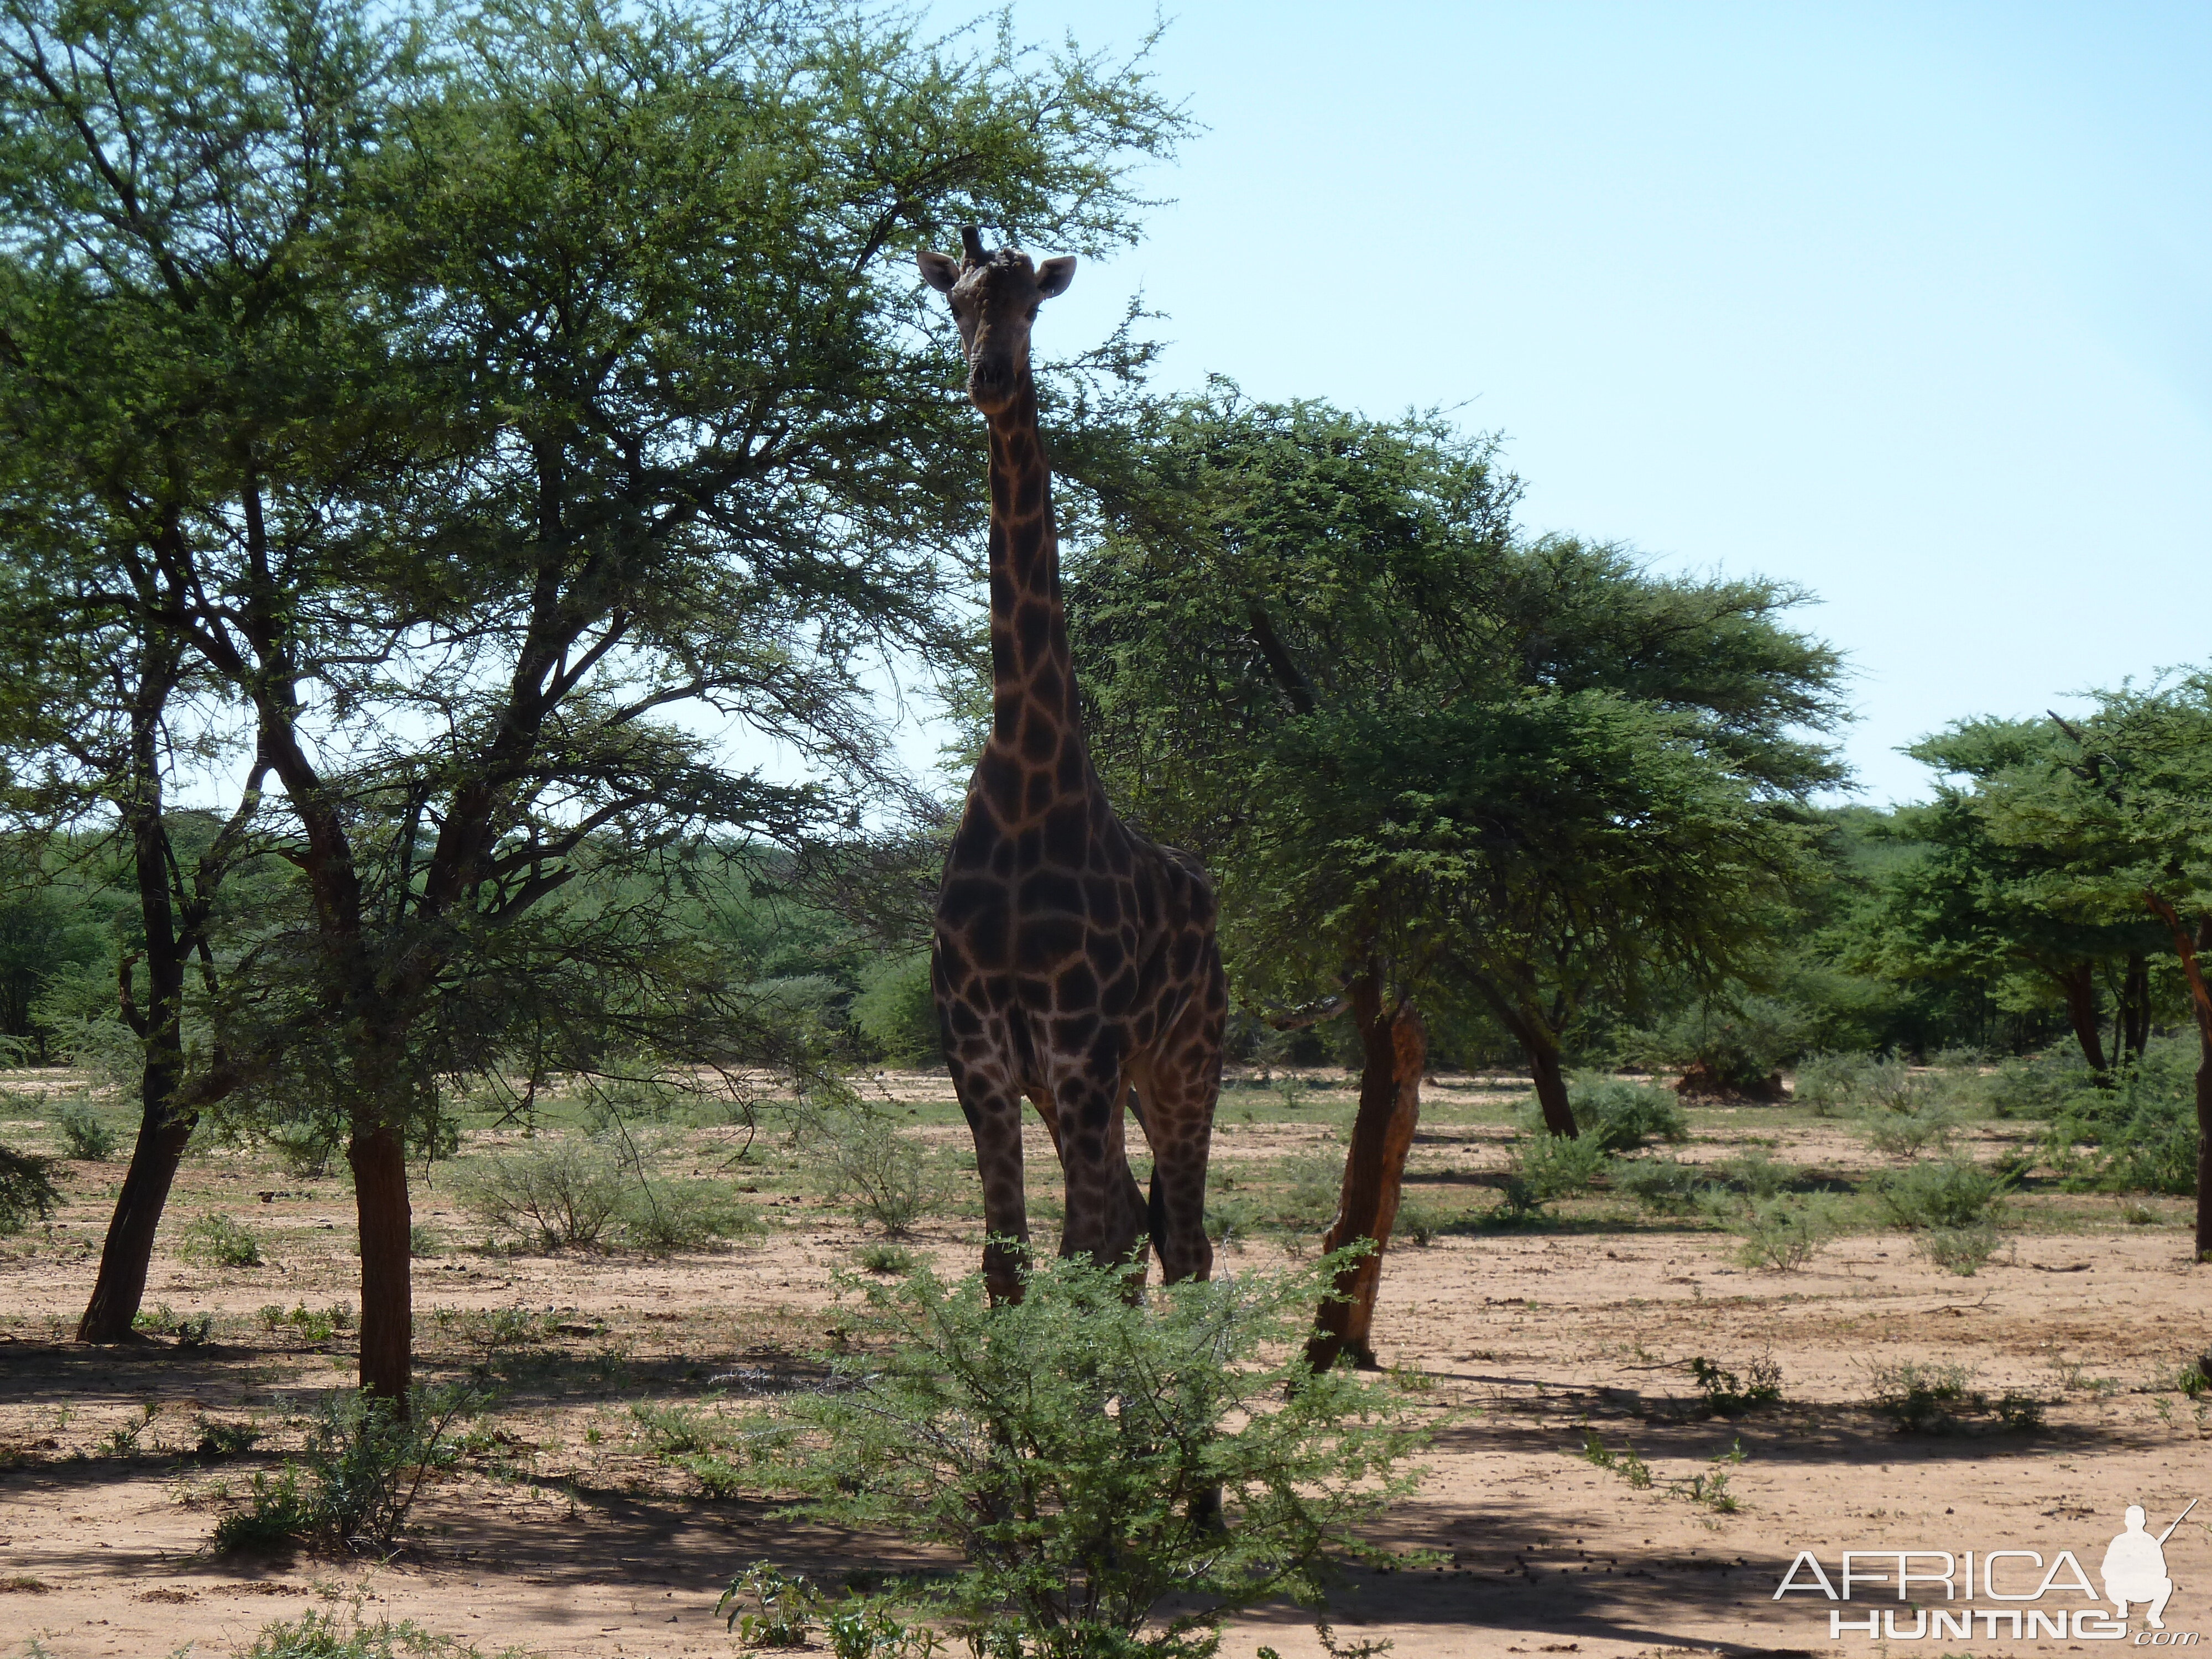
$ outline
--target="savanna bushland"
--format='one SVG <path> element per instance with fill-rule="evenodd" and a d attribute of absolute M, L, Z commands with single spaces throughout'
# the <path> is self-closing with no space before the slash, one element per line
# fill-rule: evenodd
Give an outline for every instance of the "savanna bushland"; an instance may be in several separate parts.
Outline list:
<path fill-rule="evenodd" d="M 1097 764 L 1121 812 L 1212 870 L 1236 1004 L 1207 1214 L 1224 1278 L 1134 1304 L 1076 1263 L 995 1313 L 963 1276 L 982 1240 L 972 1158 L 939 1061 L 925 945 L 934 875 L 988 699 L 978 632 L 982 465 L 955 348 L 911 261 L 973 222 L 1042 252 L 1127 246 L 1189 119 L 1145 64 L 847 9 L 475 5 L 431 14 L 307 0 L 108 9 L 0 3 L 0 1621 L 23 1651 L 459 1652 L 687 1652 L 825 1642 L 854 1659 L 965 1641 L 988 1655 L 1449 1648 L 1476 1626 L 1620 1644 L 1734 1638 L 1778 1536 L 2007 1503 L 2024 1465 L 2096 1451 L 2073 1488 L 2100 1515 L 2201 1452 L 2212 1079 L 2212 676 L 2150 665 L 2081 716 L 1927 720 L 1925 804 L 1858 808 L 1836 750 L 1848 665 L 1784 580 L 1661 574 L 1626 544 L 1528 533 L 1506 453 L 1450 420 L 1152 388 L 1142 313 L 1106 342 L 1040 337 L 1074 657 Z M 945 775 L 913 776 L 885 733 L 887 687 L 945 714 Z M 1901 1500 L 1855 1497 L 1828 1469 L 1896 1463 Z M 1032 1128 L 1032 1210 L 1055 1217 L 1052 1151 Z"/>

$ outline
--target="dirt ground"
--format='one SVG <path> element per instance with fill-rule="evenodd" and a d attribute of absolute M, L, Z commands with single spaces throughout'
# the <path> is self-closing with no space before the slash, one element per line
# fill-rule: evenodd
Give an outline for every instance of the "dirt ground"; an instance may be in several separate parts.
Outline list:
<path fill-rule="evenodd" d="M 2097 1651 L 2097 1638 L 2012 1638 L 2005 1610 L 2087 1607 L 2079 1592 L 1972 1603 L 2002 1615 L 1958 1638 L 1911 1640 L 1916 1610 L 1965 1607 L 1923 1584 L 1905 1602 L 1774 1592 L 1801 1550 L 1835 1578 L 1842 1551 L 1893 1553 L 1856 1571 L 1895 1574 L 1897 1552 L 2071 1552 L 2093 1577 L 2129 1503 L 2145 1505 L 2154 1533 L 2212 1486 L 2205 1411 L 2172 1378 L 2212 1334 L 2212 1267 L 2192 1268 L 2179 1201 L 2158 1200 L 2124 1224 L 2112 1202 L 2029 1198 L 2016 1242 L 1972 1277 L 1954 1277 L 1881 1233 L 1836 1240 L 1797 1273 L 1747 1270 L 1725 1234 L 1599 1209 L 1530 1229 L 1446 1231 L 1387 1261 L 1376 1347 L 1408 1399 L 1443 1419 L 1419 1496 L 1395 1512 L 1382 1541 L 1433 1559 L 1350 1575 L 1335 1607 L 1339 1642 L 1390 1641 L 1399 1659 L 1501 1654 Z M 65 1341 L 85 1297 L 121 1163 L 73 1165 L 56 1222 L 0 1247 L 0 1656 L 243 1653 L 265 1623 L 319 1607 L 418 1623 L 481 1647 L 549 1656 L 729 1655 L 734 1646 L 714 1608 L 732 1576 L 764 1556 L 830 1582 L 880 1562 L 869 1540 L 793 1528 L 758 1500 L 707 1498 L 639 1441 L 629 1404 L 744 1392 L 805 1370 L 836 1317 L 829 1278 L 870 1235 L 781 1171 L 768 1148 L 754 1195 L 773 1229 L 763 1241 L 678 1259 L 509 1255 L 479 1249 L 435 1175 L 416 1202 L 441 1251 L 416 1263 L 419 1346 L 430 1377 L 492 1369 L 508 1387 L 492 1432 L 417 1505 L 421 1541 L 390 1564 L 304 1557 L 240 1563 L 210 1553 L 213 1518 L 286 1443 L 217 1462 L 182 1458 L 204 1419 L 281 1425 L 350 1375 L 348 1333 L 261 1319 L 262 1308 L 325 1310 L 354 1294 L 351 1200 L 343 1182 L 220 1152 L 187 1163 L 146 1298 L 174 1318 L 214 1316 L 210 1340 L 88 1350 Z M 1443 1079 L 1413 1164 L 1413 1191 L 1472 1202 L 1500 1164 L 1504 1093 L 1483 1079 Z M 1903 1433 L 1869 1404 L 1905 1363 L 1966 1368 L 1972 1391 L 2039 1403 L 2040 1426 L 2006 1427 L 1984 1411 L 1953 1432 Z M 1253 1091 L 1224 1098 L 1218 1157 L 1231 1170 L 1323 1141 L 1343 1116 Z M 1801 1161 L 1840 1166 L 1864 1155 L 1834 1126 L 1747 1109 L 1698 1114 L 1691 1158 L 1754 1141 Z M 2168 1539 L 2169 1632 L 2212 1632 L 2212 1500 Z M 172 1254 L 179 1219 L 214 1207 L 252 1227 L 267 1259 L 253 1268 L 190 1267 Z M 1225 1659 L 1320 1659 L 1312 1627 L 1291 1609 L 1231 1626 Z M 1755 1361 L 1778 1366 L 1781 1399 L 1719 1416 L 1688 1366 L 1699 1358 L 1747 1377 Z M 925 1225 L 909 1246 L 956 1273 L 974 1265 L 978 1224 L 957 1216 Z M 958 1139 L 927 1081 L 884 1079 L 930 1139 Z M 19 1074 L 0 1138 L 37 1146 L 46 1123 Z M 537 1317 L 528 1344 L 495 1352 L 481 1315 L 510 1308 Z M 1649 1466 L 1645 1486 L 1585 1457 L 1586 1431 Z M 1231 1273 L 1281 1260 L 1284 1244 L 1258 1238 L 1218 1261 Z M 1717 1510 L 1687 1488 L 1718 1470 L 1740 1507 Z M 1832 1608 L 1856 1621 L 1887 1608 L 1897 1630 L 1829 1632 Z M 2037 1566 L 2006 1559 L 2006 1595 L 2032 1590 Z M 2121 1647 L 2151 1644 L 2140 1612 Z"/>

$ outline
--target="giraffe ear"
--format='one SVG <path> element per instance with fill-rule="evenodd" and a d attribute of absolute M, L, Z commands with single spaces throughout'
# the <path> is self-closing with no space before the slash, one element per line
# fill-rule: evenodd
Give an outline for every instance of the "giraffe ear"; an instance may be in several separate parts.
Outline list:
<path fill-rule="evenodd" d="M 945 254 L 925 249 L 917 252 L 917 262 L 921 276 L 930 287 L 941 293 L 949 292 L 957 281 L 960 269 L 958 262 Z"/>
<path fill-rule="evenodd" d="M 1036 287 L 1041 298 L 1052 298 L 1066 291 L 1070 284 L 1077 261 L 1075 256 L 1060 256 L 1044 260 L 1036 269 Z"/>

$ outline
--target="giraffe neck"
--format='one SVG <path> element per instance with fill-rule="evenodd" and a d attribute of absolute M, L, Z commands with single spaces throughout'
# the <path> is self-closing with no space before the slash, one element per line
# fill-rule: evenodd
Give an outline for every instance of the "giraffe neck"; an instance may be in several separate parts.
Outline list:
<path fill-rule="evenodd" d="M 994 721 L 990 748 L 1018 761 L 1025 773 L 1052 775 L 1051 793 L 1060 796 L 1085 791 L 1091 775 L 1082 732 L 1061 598 L 1048 466 L 1039 437 L 1034 381 L 1025 375 L 1012 404 L 989 420 L 991 504 L 989 536 Z"/>

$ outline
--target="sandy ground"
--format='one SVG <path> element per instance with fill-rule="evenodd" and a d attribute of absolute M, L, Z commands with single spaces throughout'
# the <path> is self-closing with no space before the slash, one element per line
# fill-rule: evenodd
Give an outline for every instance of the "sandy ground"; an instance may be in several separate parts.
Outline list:
<path fill-rule="evenodd" d="M 1966 1607 L 1922 1584 L 1905 1604 L 1859 1585 L 1846 1615 L 1902 1610 L 1895 1632 L 1831 1633 L 1827 1599 L 1773 1594 L 1797 1552 L 1812 1551 L 1832 1580 L 1843 1550 L 1893 1553 L 1857 1570 L 1895 1573 L 1895 1552 L 2071 1551 L 2093 1576 L 2129 1502 L 2146 1505 L 2156 1531 L 2195 1496 L 2209 1500 L 2167 1541 L 2170 1632 L 2212 1632 L 2212 1467 L 2205 1416 L 2170 1380 L 2212 1331 L 2212 1267 L 2193 1269 L 2173 1206 L 2162 1225 L 2032 1232 L 1972 1279 L 1942 1273 L 1893 1237 L 1842 1240 L 1793 1274 L 1741 1269 L 1725 1237 L 1639 1224 L 1449 1237 L 1388 1261 L 1376 1346 L 1409 1397 L 1443 1422 L 1419 1496 L 1395 1511 L 1382 1540 L 1432 1561 L 1350 1576 L 1336 1603 L 1340 1642 L 1389 1641 L 1401 1659 L 1499 1654 L 2098 1651 L 2097 1638 L 2012 1638 L 2007 1620 L 1914 1644 L 1915 1609 Z M 209 1552 L 213 1516 L 268 1455 L 202 1465 L 179 1459 L 200 1419 L 283 1420 L 349 1372 L 348 1342 L 256 1323 L 264 1305 L 325 1307 L 349 1293 L 351 1202 L 341 1186 L 218 1157 L 187 1165 L 175 1212 L 219 1204 L 257 1227 L 270 1261 L 252 1270 L 204 1269 L 160 1256 L 147 1302 L 219 1319 L 211 1343 L 96 1351 L 68 1344 L 119 1164 L 79 1180 L 58 1226 L 0 1265 L 0 1656 L 151 1656 L 243 1653 L 264 1623 L 316 1607 L 418 1623 L 481 1646 L 554 1656 L 730 1654 L 715 1601 L 735 1572 L 765 1555 L 830 1580 L 878 1563 L 866 1540 L 795 1530 L 757 1501 L 703 1499 L 634 1437 L 629 1401 L 690 1397 L 804 1372 L 836 1316 L 828 1280 L 864 1237 L 854 1224 L 801 1198 L 762 1192 L 780 1226 L 763 1244 L 671 1261 L 495 1255 L 464 1249 L 417 1264 L 425 1372 L 456 1376 L 485 1358 L 454 1313 L 520 1307 L 555 1316 L 527 1354 L 491 1355 L 514 1387 L 492 1440 L 422 1501 L 422 1541 L 391 1564 L 307 1558 L 240 1564 Z M 1964 1365 L 1976 1389 L 2044 1401 L 2041 1430 L 1905 1436 L 1868 1407 L 1885 1367 Z M 1783 1400 L 1730 1418 L 1712 1416 L 1686 1365 L 1696 1356 L 1741 1372 L 1762 1357 L 1779 1366 Z M 1291 1610 L 1231 1628 L 1227 1659 L 1321 1659 L 1312 1627 Z M 1470 1129 L 1429 1137 L 1415 1165 L 1431 1183 L 1478 1178 L 1494 1135 Z M 1321 1138 L 1300 1125 L 1246 1123 L 1224 1112 L 1222 1157 L 1233 1161 Z M 1583 1457 L 1585 1428 L 1647 1460 L 1655 1480 L 1644 1489 Z M 972 1222 L 925 1229 L 915 1246 L 955 1272 L 973 1263 Z M 1722 1514 L 1667 1488 L 1719 1468 L 1741 1507 Z M 420 1195 L 416 1215 L 459 1239 L 466 1224 L 436 1188 Z M 2008 1604 L 1978 1583 L 1978 1609 L 2087 1607 L 2079 1592 Z M 2018 1556 L 2002 1565 L 2007 1594 L 2033 1589 L 2037 1567 Z M 1230 1272 L 1279 1259 L 1257 1244 L 1221 1260 Z M 2142 1619 L 2111 1650 L 2150 1644 Z"/>

